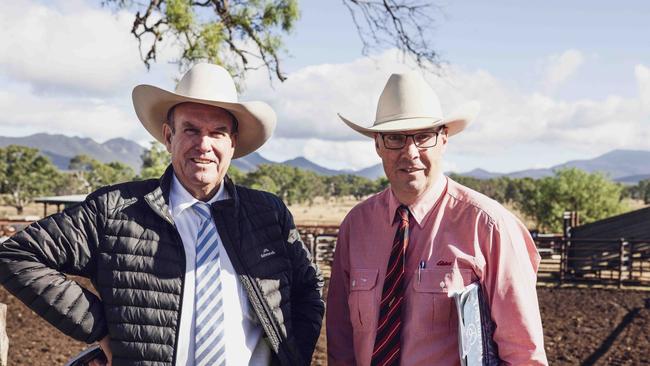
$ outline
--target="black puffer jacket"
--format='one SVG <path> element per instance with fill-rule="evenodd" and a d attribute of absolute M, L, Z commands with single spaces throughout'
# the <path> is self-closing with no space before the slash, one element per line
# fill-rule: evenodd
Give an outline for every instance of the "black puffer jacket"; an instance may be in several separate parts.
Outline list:
<path fill-rule="evenodd" d="M 0 246 L 0 283 L 33 310 L 64 333 L 89 344 L 110 334 L 115 365 L 170 365 L 175 363 L 185 264 L 185 255 L 181 239 L 168 212 L 168 202 L 172 172 L 171 166 L 161 179 L 127 183 L 103 188 L 93 193 L 81 204 L 34 223 Z M 320 293 L 322 278 L 297 234 L 290 213 L 275 195 L 233 185 L 227 177 L 226 186 L 232 198 L 212 204 L 213 216 L 225 248 L 263 328 L 274 355 L 273 364 L 290 365 L 308 365 L 319 334 L 324 308 Z M 91 279 L 101 298 L 68 279 L 63 273 L 83 276 Z"/>

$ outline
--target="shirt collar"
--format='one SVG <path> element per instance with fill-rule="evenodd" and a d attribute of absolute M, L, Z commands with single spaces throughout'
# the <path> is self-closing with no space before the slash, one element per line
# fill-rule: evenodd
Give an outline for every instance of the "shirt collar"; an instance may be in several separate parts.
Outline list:
<path fill-rule="evenodd" d="M 412 204 L 408 206 L 410 212 L 420 228 L 425 217 L 435 205 L 444 192 L 447 185 L 447 178 L 441 173 L 436 180 L 435 184 Z M 391 226 L 395 217 L 395 213 L 397 209 L 401 204 L 391 189 L 389 187 L 388 218 Z"/>
<path fill-rule="evenodd" d="M 187 191 L 174 174 L 172 181 L 170 195 L 170 203 L 172 216 L 177 216 L 186 209 L 189 208 L 199 201 Z M 225 188 L 225 181 L 222 181 L 216 194 L 206 203 L 210 204 L 217 201 L 224 200 L 229 198 L 228 192 Z"/>

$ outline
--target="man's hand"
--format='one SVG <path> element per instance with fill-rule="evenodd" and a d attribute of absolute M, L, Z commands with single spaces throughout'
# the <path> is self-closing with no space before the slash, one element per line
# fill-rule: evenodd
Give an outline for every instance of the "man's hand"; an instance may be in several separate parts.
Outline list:
<path fill-rule="evenodd" d="M 95 359 L 91 361 L 88 365 L 91 366 L 112 366 L 112 353 L 110 347 L 110 338 L 108 335 L 98 342 L 100 347 L 104 353 L 108 362 L 104 363 L 103 360 Z"/>

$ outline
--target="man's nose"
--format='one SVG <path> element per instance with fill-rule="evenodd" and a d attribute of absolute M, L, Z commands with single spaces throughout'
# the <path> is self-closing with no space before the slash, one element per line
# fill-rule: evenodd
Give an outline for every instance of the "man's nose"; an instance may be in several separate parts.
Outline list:
<path fill-rule="evenodd" d="M 211 150 L 211 146 L 210 137 L 211 136 L 202 134 L 198 136 L 198 141 L 196 146 L 198 150 L 199 150 L 203 152 L 207 152 Z"/>
<path fill-rule="evenodd" d="M 419 149 L 415 144 L 414 136 L 407 136 L 405 143 L 405 145 L 402 150 L 408 156 L 412 158 L 419 156 Z"/>

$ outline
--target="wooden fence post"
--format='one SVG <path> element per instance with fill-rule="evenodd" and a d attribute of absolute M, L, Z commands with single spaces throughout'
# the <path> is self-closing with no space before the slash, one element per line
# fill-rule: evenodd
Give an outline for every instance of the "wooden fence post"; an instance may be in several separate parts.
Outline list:
<path fill-rule="evenodd" d="M 625 255 L 624 250 L 625 252 L 625 245 L 626 243 L 624 238 L 620 238 L 619 243 L 619 263 L 618 284 L 618 288 L 622 288 L 623 278 L 623 272 Z"/>
<path fill-rule="evenodd" d="M 560 285 L 563 285 L 566 275 L 568 272 L 568 252 L 570 245 L 571 229 L 576 226 L 577 214 L 573 211 L 564 211 L 563 216 L 563 233 L 561 249 L 560 273 L 560 277 L 559 281 Z"/>
<path fill-rule="evenodd" d="M 563 237 L 561 242 L 560 243 L 560 285 L 561 287 L 563 283 L 564 285 L 564 269 L 566 266 L 566 237 Z"/>
<path fill-rule="evenodd" d="M 7 366 L 8 349 L 9 343 L 8 337 L 6 331 L 6 319 L 7 305 L 0 303 L 0 366 Z"/>
<path fill-rule="evenodd" d="M 634 269 L 634 242 L 628 242 L 628 280 L 631 280 L 630 281 L 634 279 L 633 273 Z"/>

